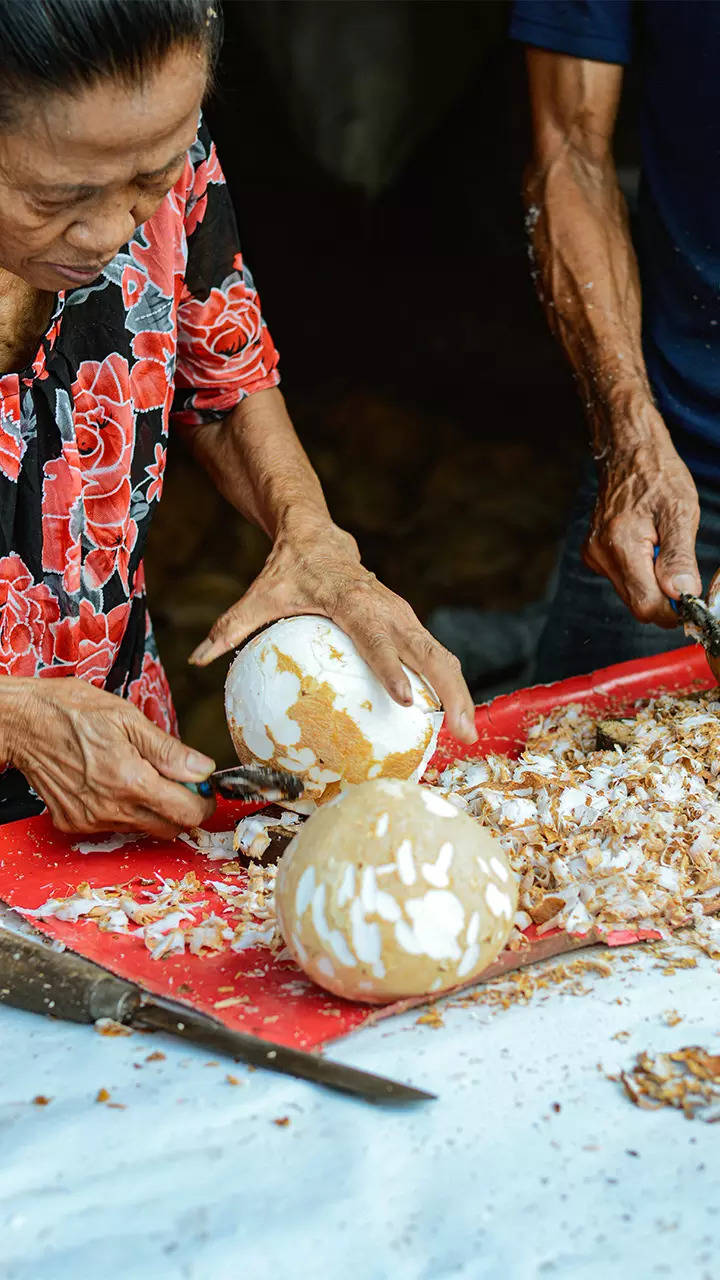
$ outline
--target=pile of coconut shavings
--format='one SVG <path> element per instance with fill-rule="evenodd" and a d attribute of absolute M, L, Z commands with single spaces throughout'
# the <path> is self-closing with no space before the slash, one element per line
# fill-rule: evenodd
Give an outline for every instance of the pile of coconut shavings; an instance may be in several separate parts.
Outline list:
<path fill-rule="evenodd" d="M 540 934 L 559 926 L 571 933 L 584 933 L 593 927 L 603 934 L 623 927 L 656 929 L 666 935 L 669 929 L 702 915 L 704 903 L 720 894 L 720 833 L 720 704 L 717 691 L 683 698 L 665 695 L 637 711 L 631 744 L 623 750 L 595 751 L 595 719 L 576 705 L 557 709 L 530 730 L 526 748 L 517 761 L 501 755 L 451 765 L 437 780 L 447 795 L 498 835 L 520 880 L 519 908 L 514 922 L 518 931 L 536 923 Z"/>
<path fill-rule="evenodd" d="M 687 1119 L 699 1118 L 710 1123 L 720 1121 L 720 1055 L 711 1053 L 699 1046 L 689 1046 L 670 1053 L 658 1053 L 654 1057 L 646 1052 L 639 1053 L 631 1070 L 609 1078 L 620 1079 L 628 1096 L 636 1106 L 646 1109 L 655 1109 L 665 1106 L 681 1109 Z"/>
<path fill-rule="evenodd" d="M 204 951 L 241 951 L 262 945 L 278 952 L 282 946 L 276 935 L 274 896 L 275 867 L 251 863 L 247 870 L 228 863 L 222 868 L 239 879 L 201 882 L 193 870 L 177 881 L 159 876 L 132 885 L 119 885 L 93 888 L 85 882 L 65 898 L 52 898 L 27 915 L 41 919 L 50 917 L 74 923 L 83 916 L 92 920 L 100 930 L 141 938 L 154 960 L 183 953 L 199 954 Z M 207 898 L 197 896 L 212 889 L 224 903 L 222 914 L 207 910 Z"/>
<path fill-rule="evenodd" d="M 225 910 L 231 913 L 233 926 L 230 950 L 237 952 L 260 946 L 268 948 L 276 954 L 282 950 L 284 945 L 277 929 L 274 900 L 274 894 L 277 865 L 272 863 L 266 865 L 250 862 L 247 871 L 247 878 L 238 884 L 211 880 L 206 883 L 225 901 Z"/>

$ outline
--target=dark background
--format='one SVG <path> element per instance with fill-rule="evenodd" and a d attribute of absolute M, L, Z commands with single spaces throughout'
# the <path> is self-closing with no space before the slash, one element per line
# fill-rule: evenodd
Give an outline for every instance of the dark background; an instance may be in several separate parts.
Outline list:
<path fill-rule="evenodd" d="M 506 40 L 507 10 L 503 3 L 418 0 L 258 0 L 225 5 L 226 39 L 216 91 L 206 110 L 235 202 L 243 249 L 256 278 L 267 320 L 281 355 L 282 387 L 299 434 L 322 480 L 334 518 L 356 535 L 366 564 L 447 636 L 448 617 L 432 612 L 441 609 L 511 610 L 543 598 L 585 440 L 570 376 L 547 331 L 529 279 L 520 189 L 529 138 L 522 52 Z M 228 509 L 175 440 L 147 562 L 154 619 L 186 740 L 231 763 L 221 697 L 227 659 L 202 673 L 186 667 L 187 654 L 256 575 L 268 550 L 264 537 Z M 483 693 L 482 660 L 464 653 L 477 694 Z"/>

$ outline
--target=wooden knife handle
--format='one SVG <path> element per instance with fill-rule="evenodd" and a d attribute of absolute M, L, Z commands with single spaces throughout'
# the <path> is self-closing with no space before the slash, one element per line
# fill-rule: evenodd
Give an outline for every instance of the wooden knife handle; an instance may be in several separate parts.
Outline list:
<path fill-rule="evenodd" d="M 91 1023 L 104 1016 L 125 1022 L 141 999 L 137 988 L 70 951 L 57 951 L 39 935 L 38 939 L 0 929 L 0 1001 L 22 1009 L 76 1022 Z"/>

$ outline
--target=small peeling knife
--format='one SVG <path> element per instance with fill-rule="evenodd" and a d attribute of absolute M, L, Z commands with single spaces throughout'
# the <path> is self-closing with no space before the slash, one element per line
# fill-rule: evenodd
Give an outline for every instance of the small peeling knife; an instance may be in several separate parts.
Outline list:
<path fill-rule="evenodd" d="M 686 635 L 702 645 L 705 651 L 709 666 L 715 679 L 720 683 L 720 621 L 702 598 L 687 594 L 681 594 L 678 600 L 668 597 L 669 602 L 682 624 Z M 655 546 L 654 559 L 659 555 L 659 546 Z"/>
<path fill-rule="evenodd" d="M 187 1006 L 151 994 L 69 950 L 57 951 L 51 941 L 0 901 L 0 1003 L 70 1021 L 90 1024 L 102 1018 L 170 1033 L 189 1042 L 255 1066 L 298 1077 L 376 1102 L 403 1103 L 430 1100 L 436 1096 L 419 1089 L 305 1052 L 227 1028 L 223 1024 Z"/>
<path fill-rule="evenodd" d="M 242 801 L 262 801 L 268 803 L 286 800 L 293 801 L 299 798 L 303 791 L 303 780 L 290 772 L 257 765 L 239 765 L 232 768 L 213 772 L 208 778 L 198 783 L 183 784 L 190 790 L 206 798 L 217 795 L 227 799 Z"/>
<path fill-rule="evenodd" d="M 676 601 L 671 601 L 683 625 L 686 634 L 699 642 L 705 650 L 709 665 L 716 679 L 720 680 L 720 622 L 703 599 L 684 594 Z"/>

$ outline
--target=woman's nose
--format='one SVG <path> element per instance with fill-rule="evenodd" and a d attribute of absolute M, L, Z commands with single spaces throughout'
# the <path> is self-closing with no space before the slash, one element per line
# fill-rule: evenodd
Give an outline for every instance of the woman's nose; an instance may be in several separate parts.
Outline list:
<path fill-rule="evenodd" d="M 81 218 L 74 221 L 66 231 L 65 241 L 88 262 L 104 263 L 112 259 L 123 245 L 131 238 L 137 226 L 137 222 L 129 200 L 126 196 L 125 200 L 103 200 L 83 209 Z"/>

